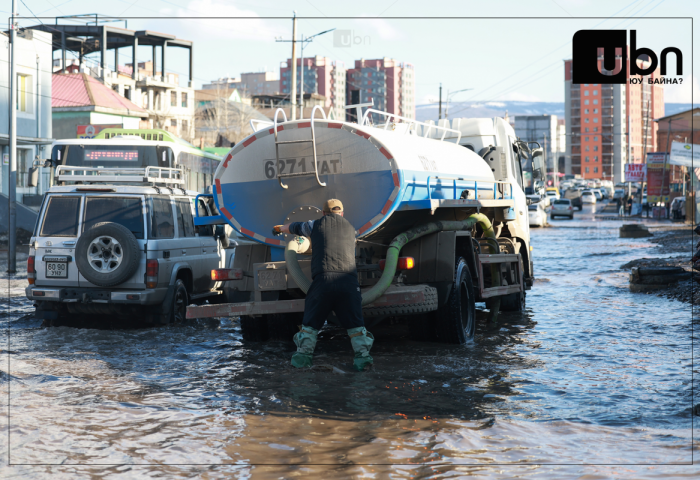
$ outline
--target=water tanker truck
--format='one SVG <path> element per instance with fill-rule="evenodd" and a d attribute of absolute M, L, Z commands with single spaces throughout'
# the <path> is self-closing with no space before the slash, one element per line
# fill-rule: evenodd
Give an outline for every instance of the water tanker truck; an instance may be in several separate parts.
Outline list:
<path fill-rule="evenodd" d="M 380 111 L 356 105 L 358 123 L 326 119 L 322 109 L 315 107 L 310 118 L 290 122 L 279 109 L 273 123 L 255 122 L 255 132 L 232 148 L 216 171 L 210 200 L 216 215 L 195 218 L 195 225 L 227 224 L 254 243 L 237 246 L 231 268 L 212 270 L 212 277 L 223 285 L 220 303 L 188 307 L 187 318 L 239 316 L 244 340 L 261 341 L 271 338 L 290 339 L 302 322 L 306 290 L 310 284 L 310 254 L 313 248 L 308 239 L 291 235 L 274 236 L 272 226 L 321 218 L 324 201 L 335 197 L 344 203 L 345 217 L 356 229 L 356 262 L 363 299 L 363 315 L 368 328 L 388 319 L 408 324 L 412 338 L 462 344 L 472 339 L 475 329 L 475 302 L 485 302 L 495 320 L 498 311 L 520 311 L 534 279 L 531 254 L 526 193 L 539 190 L 544 176 L 541 149 L 518 140 L 512 127 L 501 118 L 441 120 L 436 126 Z M 333 314 L 327 322 L 338 323 Z"/>

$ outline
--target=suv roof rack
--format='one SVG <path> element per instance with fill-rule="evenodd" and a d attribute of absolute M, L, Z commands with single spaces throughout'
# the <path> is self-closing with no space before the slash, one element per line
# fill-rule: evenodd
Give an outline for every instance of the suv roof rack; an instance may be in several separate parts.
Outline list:
<path fill-rule="evenodd" d="M 149 186 L 162 185 L 184 185 L 185 181 L 183 171 L 177 168 L 170 168 L 150 166 L 143 168 L 103 168 L 68 166 L 61 165 L 56 168 L 55 178 L 57 183 L 69 182 L 98 183 L 106 184 L 125 183 L 138 183 Z"/>

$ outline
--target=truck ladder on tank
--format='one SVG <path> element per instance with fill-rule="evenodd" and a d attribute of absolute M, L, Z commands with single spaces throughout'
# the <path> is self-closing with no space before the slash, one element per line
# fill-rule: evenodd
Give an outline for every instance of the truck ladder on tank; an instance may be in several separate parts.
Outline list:
<path fill-rule="evenodd" d="M 315 113 L 319 109 L 321 112 L 325 121 L 326 115 L 321 106 L 315 105 L 312 111 L 310 120 L 311 132 L 311 139 L 301 140 L 279 141 L 278 138 L 277 119 L 280 112 L 282 113 L 285 122 L 287 122 L 287 117 L 283 110 L 279 107 L 275 113 L 274 120 L 274 130 L 276 150 L 276 165 L 279 165 L 279 145 L 283 144 L 306 143 L 312 143 L 314 160 L 314 172 L 304 172 L 284 174 L 278 173 L 277 178 L 281 187 L 288 190 L 288 185 L 285 185 L 282 180 L 283 177 L 291 177 L 304 176 L 314 174 L 318 184 L 323 187 L 326 187 L 326 183 L 321 182 L 318 174 L 317 153 L 315 138 L 315 129 L 314 125 Z"/>

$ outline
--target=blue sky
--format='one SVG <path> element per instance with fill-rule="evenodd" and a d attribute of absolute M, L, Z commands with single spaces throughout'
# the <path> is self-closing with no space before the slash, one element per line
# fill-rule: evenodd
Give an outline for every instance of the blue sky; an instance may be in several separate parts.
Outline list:
<path fill-rule="evenodd" d="M 92 13 L 127 18 L 129 29 L 145 29 L 170 33 L 195 42 L 195 86 L 226 75 L 237 76 L 242 72 L 270 70 L 279 73 L 279 64 L 291 55 L 290 43 L 275 43 L 275 37 L 291 38 L 291 11 L 297 10 L 299 34 L 311 35 L 332 28 L 352 31 L 356 41 L 349 47 L 334 46 L 334 33 L 319 37 L 305 48 L 305 56 L 322 55 L 340 61 L 352 68 L 355 59 L 389 57 L 415 65 L 417 104 L 435 101 L 441 81 L 445 90 L 474 89 L 454 96 L 454 101 L 495 102 L 509 100 L 561 102 L 564 98 L 563 61 L 571 57 L 571 39 L 574 32 L 583 29 L 636 29 L 639 47 L 648 47 L 658 53 L 667 46 L 679 47 L 684 55 L 683 85 L 676 87 L 666 87 L 666 102 L 690 102 L 692 84 L 698 97 L 698 81 L 690 75 L 693 62 L 691 20 L 667 17 L 693 17 L 700 12 L 700 2 L 677 0 L 602 0 L 454 1 L 358 0 L 351 2 L 322 2 L 318 0 L 283 1 L 167 0 L 113 0 L 106 2 L 77 0 L 17 0 L 20 15 L 31 17 L 29 9 L 45 23 L 54 23 L 54 16 Z M 187 75 L 187 59 L 185 53 L 171 49 L 169 64 L 174 71 Z M 10 1 L 6 0 L 0 7 L 0 13 L 9 14 Z M 25 27 L 38 23 L 35 19 L 24 19 L 19 23 Z M 150 59 L 150 49 L 146 47 L 139 55 L 140 59 Z M 125 50 L 119 63 L 130 62 Z"/>

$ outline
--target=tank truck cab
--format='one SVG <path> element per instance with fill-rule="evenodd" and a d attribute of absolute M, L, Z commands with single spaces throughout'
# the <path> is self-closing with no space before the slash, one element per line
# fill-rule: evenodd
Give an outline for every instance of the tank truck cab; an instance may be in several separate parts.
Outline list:
<path fill-rule="evenodd" d="M 347 106 L 356 109 L 359 123 L 326 119 L 322 109 L 315 107 L 308 119 L 288 121 L 280 108 L 273 122 L 256 124 L 254 133 L 234 146 L 216 171 L 213 197 L 219 218 L 195 219 L 195 223 L 227 224 L 257 244 L 238 247 L 233 268 L 212 271 L 212 276 L 226 281 L 227 304 L 189 307 L 187 318 L 239 316 L 243 340 L 290 339 L 301 322 L 308 285 L 312 244 L 306 239 L 290 235 L 276 237 L 270 233 L 273 225 L 320 219 L 323 202 L 332 197 L 344 201 L 346 218 L 356 229 L 356 262 L 363 299 L 363 314 L 368 327 L 390 318 L 409 325 L 412 339 L 464 344 L 473 337 L 476 323 L 475 302 L 485 302 L 494 320 L 498 311 L 522 311 L 526 292 L 534 282 L 526 194 L 542 191 L 543 167 L 538 150 L 517 139 L 513 128 L 501 119 L 463 119 L 426 123 L 361 106 Z"/>

